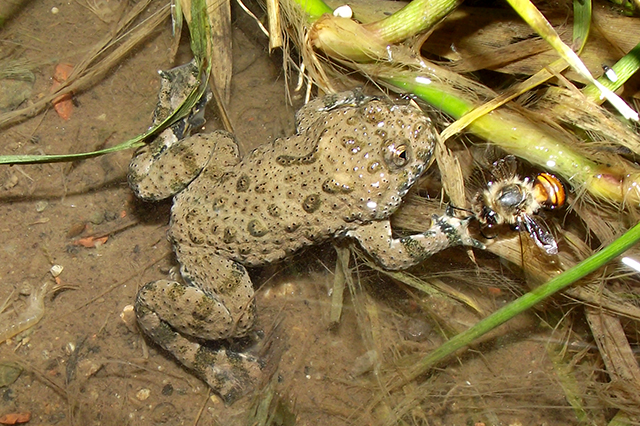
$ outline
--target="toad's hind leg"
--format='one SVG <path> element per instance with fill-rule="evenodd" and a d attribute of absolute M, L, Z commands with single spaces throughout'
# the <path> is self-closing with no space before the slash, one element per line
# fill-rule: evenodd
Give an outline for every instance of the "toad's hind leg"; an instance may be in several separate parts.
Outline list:
<path fill-rule="evenodd" d="M 215 255 L 190 257 L 183 252 L 183 260 L 195 271 L 214 271 L 217 277 L 200 276 L 183 268 L 182 272 L 188 284 L 165 280 L 151 282 L 141 288 L 136 299 L 135 307 L 139 325 L 149 337 L 177 358 L 179 362 L 199 376 L 227 402 L 232 402 L 253 388 L 260 376 L 260 364 L 254 357 L 224 348 L 221 339 L 245 336 L 252 325 L 254 313 L 253 290 L 246 270 L 239 264 Z M 209 278 L 215 279 L 215 286 Z M 212 340 L 217 342 L 205 343 Z"/>

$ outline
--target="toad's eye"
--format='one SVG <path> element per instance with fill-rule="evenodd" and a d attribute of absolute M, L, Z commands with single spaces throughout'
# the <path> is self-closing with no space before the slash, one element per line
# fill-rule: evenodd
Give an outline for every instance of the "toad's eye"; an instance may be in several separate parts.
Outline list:
<path fill-rule="evenodd" d="M 410 158 L 410 147 L 406 144 L 401 143 L 397 144 L 393 143 L 386 144 L 386 146 L 384 154 L 384 158 L 387 164 L 392 168 L 400 168 L 404 166 L 409 162 Z"/>
<path fill-rule="evenodd" d="M 399 166 L 403 166 L 407 163 L 408 159 L 407 147 L 404 145 L 400 145 L 394 152 L 394 159 L 395 163 Z"/>

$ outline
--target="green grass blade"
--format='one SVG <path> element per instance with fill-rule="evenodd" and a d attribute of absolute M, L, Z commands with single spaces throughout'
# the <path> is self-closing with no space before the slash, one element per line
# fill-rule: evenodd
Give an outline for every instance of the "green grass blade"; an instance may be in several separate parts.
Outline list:
<path fill-rule="evenodd" d="M 574 0 L 573 5 L 574 14 L 573 33 L 573 45 L 577 47 L 577 51 L 581 52 L 587 40 L 590 29 L 590 26 L 592 14 L 592 4 L 590 0 Z"/>
<path fill-rule="evenodd" d="M 66 162 L 82 160 L 106 154 L 138 147 L 144 145 L 143 140 L 150 135 L 151 132 L 147 132 L 132 139 L 112 147 L 101 150 L 83 153 L 69 154 L 34 155 L 0 155 L 0 164 L 4 164 L 8 165 L 15 164 L 34 164 L 43 163 Z"/>
<path fill-rule="evenodd" d="M 207 7 L 206 0 L 191 0 L 191 21 L 188 22 L 190 35 L 190 44 L 192 52 L 202 72 L 203 66 L 212 67 L 209 62 L 211 57 L 210 52 L 210 47 L 212 43 L 211 34 L 207 12 Z"/>
<path fill-rule="evenodd" d="M 423 374 L 441 360 L 460 349 L 470 344 L 476 339 L 508 321 L 510 319 L 541 302 L 552 295 L 566 288 L 580 279 L 596 270 L 624 252 L 640 240 L 640 222 L 607 247 L 551 280 L 545 284 L 529 292 L 495 312 L 467 330 L 457 335 L 420 360 L 415 366 L 405 377 L 405 383 Z"/>
<path fill-rule="evenodd" d="M 620 98 L 611 91 L 594 79 L 590 72 L 574 51 L 562 41 L 556 31 L 537 8 L 528 0 L 507 0 L 514 9 L 527 23 L 534 30 L 555 49 L 558 54 L 570 64 L 572 68 L 584 78 L 599 89 L 602 94 L 625 118 L 637 121 L 639 120 L 638 113 L 633 110 Z"/>
<path fill-rule="evenodd" d="M 640 69 L 640 44 L 638 44 L 615 64 L 611 67 L 617 77 L 616 81 L 611 81 L 605 76 L 599 77 L 598 82 L 612 91 L 615 91 L 622 87 L 623 84 Z M 584 87 L 582 91 L 583 94 L 594 102 L 599 104 L 603 101 L 600 96 L 600 91 L 593 83 Z"/>
<path fill-rule="evenodd" d="M 190 94 L 182 105 L 176 111 L 160 124 L 144 133 L 110 148 L 85 153 L 67 154 L 33 155 L 0 155 L 0 164 L 30 164 L 77 161 L 115 152 L 139 147 L 145 144 L 144 140 L 158 133 L 188 114 L 196 103 L 206 88 L 206 84 L 199 88 L 197 88 Z"/>

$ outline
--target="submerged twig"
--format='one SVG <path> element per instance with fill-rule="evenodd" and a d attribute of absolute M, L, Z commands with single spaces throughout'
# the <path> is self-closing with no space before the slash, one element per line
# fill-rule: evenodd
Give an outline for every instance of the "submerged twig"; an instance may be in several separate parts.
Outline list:
<path fill-rule="evenodd" d="M 38 289 L 34 289 L 31 293 L 28 300 L 26 309 L 19 314 L 16 320 L 9 318 L 7 313 L 0 316 L 0 339 L 0 343 L 12 338 L 37 324 L 44 317 L 44 300 L 52 281 L 48 279 Z"/>

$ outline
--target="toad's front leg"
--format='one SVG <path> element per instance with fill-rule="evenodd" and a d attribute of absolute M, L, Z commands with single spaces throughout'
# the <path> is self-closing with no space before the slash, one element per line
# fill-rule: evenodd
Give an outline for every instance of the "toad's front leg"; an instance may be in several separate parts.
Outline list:
<path fill-rule="evenodd" d="M 471 218 L 459 219 L 447 213 L 442 216 L 434 216 L 431 228 L 423 233 L 393 239 L 389 220 L 377 221 L 360 227 L 348 233 L 348 236 L 356 238 L 365 251 L 373 257 L 380 266 L 388 270 L 399 270 L 408 268 L 441 251 L 454 246 L 464 245 L 484 249 L 484 245 L 470 236 L 468 230 L 468 223 Z"/>
<path fill-rule="evenodd" d="M 139 325 L 150 338 L 178 359 L 183 365 L 197 374 L 229 404 L 254 387 L 260 375 L 260 365 L 256 359 L 248 355 L 226 349 L 218 342 L 212 347 L 204 342 L 245 336 L 252 327 L 254 316 L 253 287 L 246 270 L 242 265 L 214 254 L 193 248 L 176 249 L 182 266 L 181 272 L 187 284 L 166 280 L 151 282 L 141 288 L 136 298 L 135 309 Z"/>

